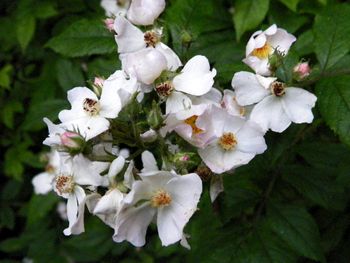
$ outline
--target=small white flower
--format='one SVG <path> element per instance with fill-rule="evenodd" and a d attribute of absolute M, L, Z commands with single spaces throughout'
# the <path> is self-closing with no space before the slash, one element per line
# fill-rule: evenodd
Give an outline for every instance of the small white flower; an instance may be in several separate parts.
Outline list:
<path fill-rule="evenodd" d="M 288 33 L 286 30 L 279 28 L 274 24 L 264 31 L 259 30 L 254 33 L 249 40 L 246 47 L 246 58 L 242 61 L 253 69 L 256 73 L 261 75 L 268 76 L 272 73 L 269 68 L 269 56 L 273 54 L 276 49 L 282 54 L 286 55 L 287 54 L 292 43 L 296 41 L 296 39 L 293 35 Z"/>
<path fill-rule="evenodd" d="M 69 110 L 64 110 L 59 113 L 59 118 L 63 125 L 70 130 L 76 130 L 87 140 L 88 140 L 108 130 L 110 124 L 108 119 L 112 119 L 117 117 L 122 107 L 121 101 L 119 97 L 117 87 L 107 85 L 107 86 L 102 89 L 101 99 L 97 98 L 96 94 L 86 87 L 77 87 L 68 91 L 68 99 L 72 108 Z"/>
<path fill-rule="evenodd" d="M 61 161 L 61 165 L 56 174 L 53 184 L 53 188 L 58 195 L 67 199 L 67 214 L 69 225 L 64 231 L 64 235 L 79 234 L 83 231 L 82 220 L 83 216 L 85 203 L 86 194 L 82 186 L 97 186 L 106 185 L 106 179 L 99 174 L 108 167 L 108 163 L 95 162 L 91 162 L 80 154 L 68 159 Z"/>
<path fill-rule="evenodd" d="M 138 28 L 131 24 L 128 20 L 121 16 L 117 16 L 114 22 L 114 30 L 116 33 L 115 39 L 117 43 L 118 47 L 118 52 L 125 56 L 129 53 L 139 51 L 146 48 L 153 48 L 159 51 L 165 58 L 167 62 L 167 69 L 174 71 L 178 69 L 182 64 L 179 58 L 172 49 L 167 46 L 161 42 L 162 33 L 162 29 L 155 29 L 143 32 Z"/>
<path fill-rule="evenodd" d="M 198 150 L 199 155 L 207 166 L 214 172 L 219 174 L 248 163 L 257 154 L 259 154 L 265 151 L 267 147 L 263 136 L 264 134 L 260 127 L 256 124 L 250 121 L 247 121 L 239 117 L 233 116 L 228 113 L 223 109 L 213 106 L 211 109 L 197 119 L 197 126 L 203 128 L 210 125 L 214 135 L 204 148 Z"/>
<path fill-rule="evenodd" d="M 165 0 L 133 0 L 128 11 L 127 16 L 130 21 L 137 25 L 152 25 L 154 22 L 163 11 L 165 7 Z"/>
<path fill-rule="evenodd" d="M 102 0 L 101 2 L 101 6 L 105 11 L 106 16 L 110 17 L 120 15 L 125 15 L 128 9 L 130 4 L 130 0 Z"/>
<path fill-rule="evenodd" d="M 201 180 L 197 174 L 187 174 L 181 176 L 171 172 L 163 171 L 158 171 L 158 169 L 154 164 L 154 158 L 150 161 L 151 165 L 146 168 L 147 175 L 144 173 L 139 174 L 142 180 L 134 182 L 131 192 L 124 198 L 123 207 L 117 218 L 114 237 L 114 241 L 119 242 L 126 240 L 130 242 L 135 246 L 139 247 L 145 245 L 145 237 L 148 226 L 154 218 L 156 218 L 158 233 L 163 246 L 169 245 L 181 240 L 183 236 L 183 229 L 195 211 L 202 191 L 202 184 Z M 157 171 L 151 171 L 153 167 Z M 148 159 L 143 156 L 143 160 Z"/>
<path fill-rule="evenodd" d="M 311 123 L 313 120 L 313 114 L 311 109 L 314 107 L 317 99 L 315 95 L 303 89 L 294 87 L 286 87 L 284 83 L 276 81 L 276 78 L 267 78 L 247 72 L 239 72 L 234 75 L 232 82 L 232 86 L 236 93 L 236 98 L 238 103 L 243 106 L 257 103 L 252 110 L 250 117 L 251 120 L 257 123 L 266 131 L 269 129 L 276 132 L 282 132 L 290 126 L 291 122 L 298 123 Z"/>
<path fill-rule="evenodd" d="M 237 103 L 236 96 L 235 92 L 234 92 L 231 90 L 225 89 L 224 91 L 224 95 L 222 99 L 220 104 L 223 109 L 224 109 L 230 114 L 234 116 L 246 117 L 247 115 L 247 111 L 245 107 L 241 106 Z"/>

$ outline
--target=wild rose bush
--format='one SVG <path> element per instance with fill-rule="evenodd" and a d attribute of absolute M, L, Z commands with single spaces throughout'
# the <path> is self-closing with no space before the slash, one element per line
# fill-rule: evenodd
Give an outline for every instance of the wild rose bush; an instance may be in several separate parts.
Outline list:
<path fill-rule="evenodd" d="M 0 218 L 0 228 L 3 238 L 0 244 L 3 262 L 138 262 L 142 261 L 199 262 L 347 262 L 348 227 L 349 153 L 350 101 L 349 30 L 350 4 L 333 1 L 240 0 L 232 1 L 133 0 L 117 1 L 113 0 L 68 2 L 22 0 L 17 3 L 4 1 L 3 6 L 1 55 L 5 58 L 0 71 L 4 159 L 2 167 L 7 178 L 2 187 Z"/>

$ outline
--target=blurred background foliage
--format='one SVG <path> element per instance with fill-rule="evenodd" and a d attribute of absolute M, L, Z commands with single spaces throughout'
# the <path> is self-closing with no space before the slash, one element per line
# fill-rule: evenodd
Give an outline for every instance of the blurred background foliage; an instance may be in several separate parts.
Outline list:
<path fill-rule="evenodd" d="M 60 200 L 53 194 L 42 196 L 33 195 L 32 177 L 43 170 L 42 154 L 48 150 L 41 145 L 48 132 L 42 120 L 44 115 L 56 121 L 58 112 L 67 106 L 66 91 L 76 86 L 84 86 L 96 76 L 106 77 L 120 67 L 113 37 L 103 26 L 104 13 L 98 0 L 0 0 L 0 113 L 1 145 L 0 244 L 0 263 L 25 262 L 30 259 L 39 262 L 196 262 L 270 263 L 313 262 L 349 263 L 350 259 L 350 147 L 350 5 L 347 1 L 325 0 L 169 0 L 159 23 L 163 26 L 167 42 L 179 55 L 183 62 L 196 54 L 206 55 L 218 72 L 215 87 L 222 89 L 229 88 L 232 77 L 237 70 L 249 70 L 241 61 L 244 56 L 246 42 L 253 32 L 274 23 L 298 37 L 285 62 L 285 69 L 278 72 L 279 78 L 286 82 L 291 82 L 291 69 L 301 59 L 309 60 L 314 72 L 308 80 L 298 84 L 311 88 L 319 98 L 314 110 L 315 120 L 311 125 L 293 125 L 283 134 L 267 133 L 268 151 L 254 159 L 250 164 L 237 169 L 233 175 L 224 176 L 225 191 L 214 204 L 210 203 L 207 192 L 203 195 L 199 209 L 186 228 L 192 248 L 190 252 L 178 245 L 162 248 L 155 228 L 149 229 L 147 246 L 137 249 L 126 243 L 117 244 L 112 242 L 112 231 L 95 217 L 86 216 L 86 232 L 80 236 L 64 237 L 62 231 L 67 223 L 58 216 L 57 207 Z"/>

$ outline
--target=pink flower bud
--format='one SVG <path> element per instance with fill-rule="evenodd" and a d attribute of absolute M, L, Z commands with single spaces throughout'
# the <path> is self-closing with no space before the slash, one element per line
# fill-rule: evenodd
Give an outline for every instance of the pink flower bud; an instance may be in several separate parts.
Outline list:
<path fill-rule="evenodd" d="M 190 160 L 190 157 L 188 155 L 184 155 L 180 157 L 179 160 L 183 162 L 186 162 Z"/>
<path fill-rule="evenodd" d="M 105 26 L 110 32 L 114 31 L 114 19 L 110 18 L 108 18 L 104 20 Z"/>
<path fill-rule="evenodd" d="M 67 147 L 69 149 L 79 149 L 81 148 L 84 141 L 84 140 L 81 135 L 80 135 L 77 133 L 66 131 L 60 135 L 61 142 L 63 146 Z"/>
<path fill-rule="evenodd" d="M 293 69 L 296 74 L 298 74 L 299 78 L 302 79 L 306 77 L 310 74 L 311 70 L 309 65 L 308 62 L 301 62 L 303 63 L 299 63 L 293 68 L 295 69 Z"/>
<path fill-rule="evenodd" d="M 100 87 L 102 87 L 104 82 L 104 79 L 100 77 L 95 77 L 94 81 L 94 85 Z"/>

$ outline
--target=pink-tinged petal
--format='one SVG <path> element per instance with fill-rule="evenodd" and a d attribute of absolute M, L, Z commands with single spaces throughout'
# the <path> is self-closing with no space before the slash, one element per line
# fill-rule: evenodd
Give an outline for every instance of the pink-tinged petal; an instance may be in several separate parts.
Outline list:
<path fill-rule="evenodd" d="M 44 172 L 37 175 L 32 179 L 32 183 L 34 187 L 34 191 L 36 194 L 40 194 L 44 195 L 48 193 L 53 190 L 53 187 L 52 182 L 53 184 L 54 175 L 46 172 Z"/>
<path fill-rule="evenodd" d="M 137 247 L 142 247 L 145 243 L 145 238 L 147 229 L 153 218 L 157 210 L 151 207 L 148 202 L 136 207 L 129 207 L 122 210 L 118 216 L 116 221 L 115 232 L 112 239 L 116 242 L 122 242 L 125 240 Z"/>
<path fill-rule="evenodd" d="M 119 96 L 117 87 L 111 86 L 112 85 L 108 85 L 103 87 L 101 96 L 100 101 L 100 110 L 99 115 L 106 118 L 116 118 L 122 108 L 122 104 L 121 100 Z"/>
<path fill-rule="evenodd" d="M 263 130 L 266 131 L 269 129 L 276 132 L 282 132 L 289 127 L 291 123 L 290 119 L 283 108 L 282 105 L 281 99 L 274 96 L 275 95 L 270 95 L 257 104 L 253 109 L 250 116 L 250 119 L 260 125 Z"/>
<path fill-rule="evenodd" d="M 288 87 L 285 91 L 285 95 L 281 99 L 283 108 L 286 113 L 292 122 L 297 123 L 311 123 L 314 117 L 312 111 L 312 109 L 315 105 L 317 98 L 314 94 L 300 88 Z"/>
<path fill-rule="evenodd" d="M 267 148 L 264 137 L 264 132 L 261 127 L 257 124 L 251 121 L 247 121 L 244 125 L 236 134 L 237 142 L 237 147 L 236 145 L 237 150 L 241 151 L 241 152 L 257 154 L 263 153 Z"/>
<path fill-rule="evenodd" d="M 164 55 L 157 50 L 153 48 L 148 48 L 135 52 L 126 54 L 125 56 L 121 56 L 122 64 L 122 68 L 130 75 L 136 74 L 135 75 L 139 81 L 145 84 L 149 85 L 153 83 L 160 75 L 163 71 L 167 69 L 167 61 Z"/>
<path fill-rule="evenodd" d="M 165 57 L 167 61 L 167 69 L 171 71 L 176 71 L 182 64 L 179 58 L 175 52 L 170 48 L 166 45 L 162 43 L 158 43 L 155 48 L 162 53 Z"/>
<path fill-rule="evenodd" d="M 182 70 L 180 74 L 176 76 L 173 80 L 173 84 L 176 90 L 184 92 L 192 95 L 199 96 L 203 95 L 210 91 L 214 83 L 214 78 L 216 74 L 215 68 L 210 71 L 210 66 L 209 62 L 207 58 L 203 56 L 197 55 L 188 61 Z"/>
<path fill-rule="evenodd" d="M 118 53 L 126 53 L 133 52 L 146 48 L 146 44 L 144 40 L 144 33 L 138 28 L 130 23 L 127 19 L 122 16 L 118 16 L 115 18 L 114 25 L 114 31 L 116 32 L 115 39 L 117 43 L 118 47 Z"/>
<path fill-rule="evenodd" d="M 152 25 L 154 22 L 163 11 L 165 7 L 165 0 L 133 0 L 127 13 L 127 16 L 129 20 L 133 23 L 137 25 Z"/>

